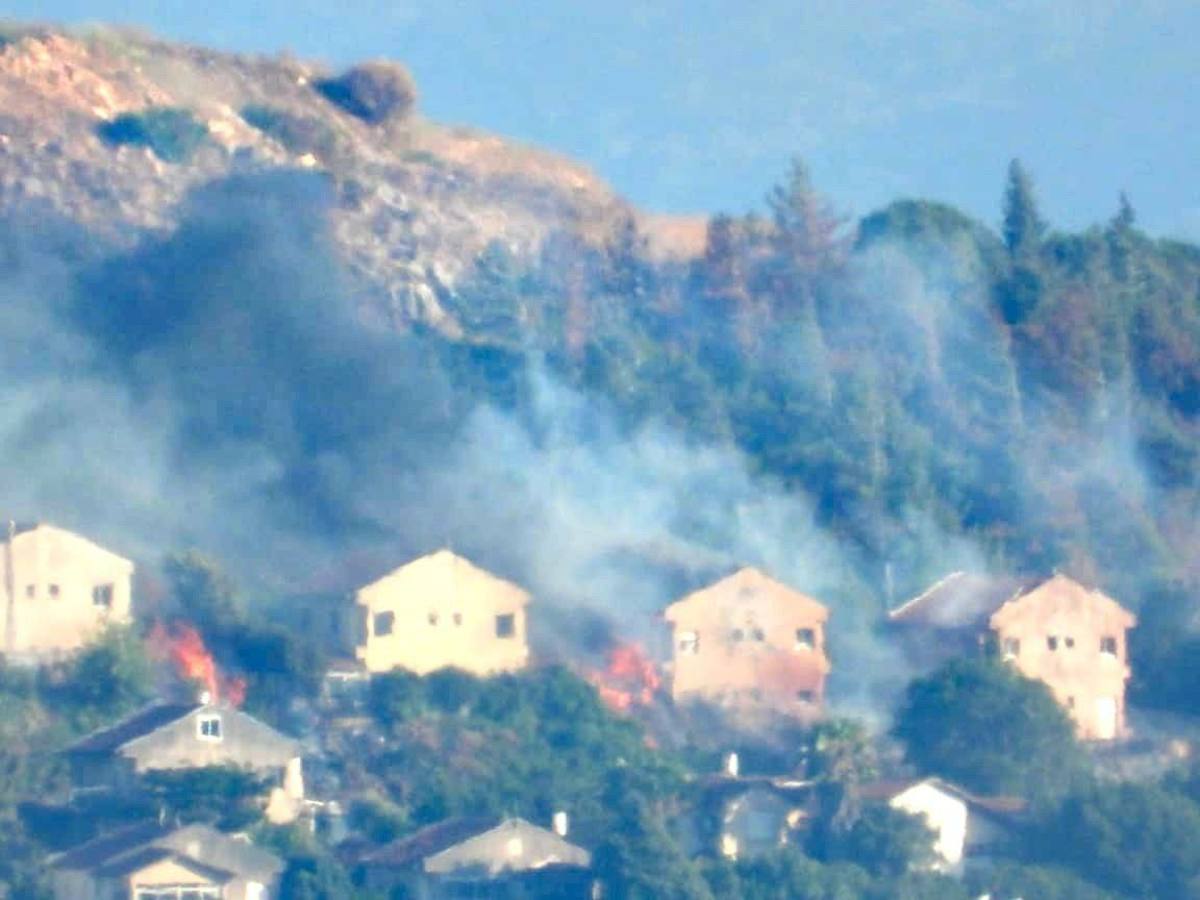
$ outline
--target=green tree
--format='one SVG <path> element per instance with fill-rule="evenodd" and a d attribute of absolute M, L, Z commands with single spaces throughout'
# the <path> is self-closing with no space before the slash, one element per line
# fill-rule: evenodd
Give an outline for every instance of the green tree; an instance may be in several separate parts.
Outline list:
<path fill-rule="evenodd" d="M 1044 684 L 1023 677 L 1011 666 L 993 658 L 955 659 L 930 675 L 910 683 L 893 728 L 893 734 L 905 744 L 907 759 L 923 773 L 936 774 L 981 793 L 1012 793 L 1032 797 L 1053 796 L 1067 790 L 1083 767 L 1082 754 L 1074 739 L 1073 725 Z"/>
<path fill-rule="evenodd" d="M 1033 184 L 1031 179 L 1019 160 L 1013 159 L 1009 166 L 1004 199 L 1002 235 L 1010 256 L 1015 260 L 1027 260 L 1036 256 L 1046 229 L 1045 223 L 1038 212 Z"/>
<path fill-rule="evenodd" d="M 43 693 L 53 704 L 56 712 L 66 717 L 76 731 L 90 730 L 127 714 L 146 702 L 153 694 L 152 669 L 142 641 L 132 628 L 124 626 L 109 626 L 97 641 L 89 645 L 63 666 L 46 673 Z"/>
<path fill-rule="evenodd" d="M 876 876 L 898 877 L 909 871 L 930 863 L 933 859 L 933 843 L 935 835 L 922 818 L 882 804 L 867 807 L 848 829 L 836 832 L 823 849 L 823 856 L 826 860 L 851 862 L 863 867 Z"/>

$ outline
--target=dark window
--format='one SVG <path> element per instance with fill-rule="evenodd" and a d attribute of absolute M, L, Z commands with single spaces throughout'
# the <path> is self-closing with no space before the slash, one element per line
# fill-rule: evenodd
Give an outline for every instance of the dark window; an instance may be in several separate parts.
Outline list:
<path fill-rule="evenodd" d="M 439 617 L 438 613 L 434 612 L 430 612 L 428 615 L 428 623 L 432 626 L 436 626 L 439 621 Z"/>
<path fill-rule="evenodd" d="M 1075 709 L 1075 698 L 1072 696 L 1067 698 L 1067 705 L 1068 709 Z"/>
<path fill-rule="evenodd" d="M 1016 638 L 1009 637 L 1002 639 L 1002 652 L 1005 657 L 1015 657 L 1019 655 L 1020 651 L 1020 640 Z"/>
<path fill-rule="evenodd" d="M 1052 651 L 1057 651 L 1058 647 L 1059 640 L 1057 636 L 1047 636 L 1047 645 L 1048 649 Z"/>
<path fill-rule="evenodd" d="M 391 634 L 394 628 L 395 614 L 389 611 L 375 614 L 373 620 L 373 631 L 375 636 L 385 636 Z"/>
<path fill-rule="evenodd" d="M 753 628 L 751 631 L 751 636 L 753 640 L 760 642 L 764 640 L 765 636 L 764 631 L 760 628 Z"/>
<path fill-rule="evenodd" d="M 461 626 L 462 622 L 462 614 L 459 612 L 455 612 L 452 617 L 454 625 Z"/>
<path fill-rule="evenodd" d="M 734 629 L 732 633 L 732 640 L 739 642 L 744 640 L 745 635 L 743 629 Z"/>
<path fill-rule="evenodd" d="M 1117 652 L 1117 641 L 1115 637 L 1111 636 L 1105 636 L 1100 639 L 1100 652 L 1116 656 Z"/>
<path fill-rule="evenodd" d="M 811 703 L 815 701 L 815 692 L 811 690 L 801 690 L 797 692 L 797 699 L 805 703 Z"/>
<path fill-rule="evenodd" d="M 25 594 L 27 598 L 31 598 L 35 597 L 36 592 L 36 588 L 34 584 L 30 584 L 26 586 Z"/>
<path fill-rule="evenodd" d="M 801 628 L 795 630 L 796 646 L 797 649 L 806 649 L 810 650 L 815 648 L 815 630 L 811 628 Z"/>
<path fill-rule="evenodd" d="M 113 600 L 113 591 L 114 589 L 112 584 L 105 584 L 93 587 L 92 594 L 93 604 L 100 607 L 111 608 Z"/>
<path fill-rule="evenodd" d="M 697 631 L 684 631 L 679 633 L 678 645 L 679 651 L 684 654 L 694 654 L 698 653 L 699 641 L 699 636 Z"/>
<path fill-rule="evenodd" d="M 201 738 L 209 740 L 220 740 L 222 736 L 221 721 L 220 716 L 205 716 L 198 719 L 198 734 Z"/>
<path fill-rule="evenodd" d="M 1065 637 L 1064 640 L 1065 646 L 1068 650 L 1075 646 L 1075 642 L 1073 637 Z"/>
<path fill-rule="evenodd" d="M 504 638 L 512 638 L 515 634 L 515 614 L 503 614 L 495 616 L 495 632 L 497 637 Z"/>
<path fill-rule="evenodd" d="M 60 589 L 59 585 L 55 584 L 50 584 L 48 587 L 50 597 L 58 597 L 60 594 Z"/>

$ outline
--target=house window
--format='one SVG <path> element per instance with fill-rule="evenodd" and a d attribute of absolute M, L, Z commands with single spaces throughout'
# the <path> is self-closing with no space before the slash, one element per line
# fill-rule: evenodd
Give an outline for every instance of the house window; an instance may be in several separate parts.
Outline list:
<path fill-rule="evenodd" d="M 438 625 L 439 619 L 439 614 L 435 612 L 430 612 L 427 617 L 429 625 L 434 626 Z"/>
<path fill-rule="evenodd" d="M 197 721 L 197 735 L 201 740 L 218 741 L 222 740 L 222 729 L 220 715 L 201 716 Z"/>
<path fill-rule="evenodd" d="M 503 614 L 495 616 L 495 633 L 498 638 L 512 638 L 515 634 L 515 614 Z"/>
<path fill-rule="evenodd" d="M 1100 639 L 1100 653 L 1117 656 L 1117 641 L 1115 637 L 1111 636 L 1105 636 Z"/>
<path fill-rule="evenodd" d="M 1047 646 L 1050 651 L 1057 651 L 1059 644 L 1059 638 L 1056 636 L 1047 636 Z"/>
<path fill-rule="evenodd" d="M 764 631 L 760 628 L 752 628 L 750 632 L 751 638 L 755 641 L 760 642 L 764 641 L 765 637 Z"/>
<path fill-rule="evenodd" d="M 1072 649 L 1075 645 L 1075 641 L 1073 637 L 1068 636 L 1064 638 L 1064 642 L 1066 649 Z"/>
<path fill-rule="evenodd" d="M 60 594 L 60 588 L 58 584 L 50 584 L 48 587 L 49 596 L 54 597 L 58 597 Z"/>
<path fill-rule="evenodd" d="M 454 626 L 461 626 L 462 622 L 462 616 L 461 612 L 455 612 L 452 616 Z"/>
<path fill-rule="evenodd" d="M 36 594 L 36 586 L 32 584 L 27 584 L 25 592 L 25 596 L 28 598 L 34 598 Z"/>
<path fill-rule="evenodd" d="M 815 630 L 811 628 L 801 628 L 795 630 L 796 650 L 811 650 L 815 648 Z"/>
<path fill-rule="evenodd" d="M 1073 710 L 1075 707 L 1075 697 L 1069 696 L 1066 704 L 1068 709 Z"/>
<path fill-rule="evenodd" d="M 1002 649 L 1002 654 L 1005 658 L 1016 657 L 1020 654 L 1020 639 L 1011 637 L 1006 637 L 1002 639 L 1001 647 Z"/>
<path fill-rule="evenodd" d="M 678 648 L 681 654 L 694 654 L 698 653 L 699 641 L 699 636 L 697 631 L 684 631 L 680 633 L 678 641 Z"/>
<path fill-rule="evenodd" d="M 114 589 L 112 584 L 95 585 L 92 590 L 92 599 L 95 606 L 106 608 L 111 608 L 113 600 L 113 591 Z"/>
<path fill-rule="evenodd" d="M 732 638 L 735 642 L 739 642 L 745 639 L 745 632 L 741 629 L 734 629 L 732 632 Z"/>
<path fill-rule="evenodd" d="M 804 703 L 813 703 L 815 700 L 815 692 L 811 690 L 799 690 L 796 695 L 798 700 Z"/>
<path fill-rule="evenodd" d="M 395 613 L 389 611 L 375 614 L 373 618 L 373 632 L 375 636 L 385 636 L 391 634 L 394 629 Z"/>

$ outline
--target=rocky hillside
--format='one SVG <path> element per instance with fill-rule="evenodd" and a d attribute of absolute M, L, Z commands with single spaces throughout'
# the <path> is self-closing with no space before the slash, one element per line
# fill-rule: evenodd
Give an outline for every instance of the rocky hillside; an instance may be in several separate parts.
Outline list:
<path fill-rule="evenodd" d="M 520 258 L 529 255 L 551 232 L 565 228 L 591 242 L 603 240 L 632 210 L 591 172 L 574 162 L 479 131 L 430 123 L 406 104 L 387 115 L 372 115 L 326 88 L 336 77 L 318 65 L 290 58 L 231 55 L 166 42 L 131 32 L 104 30 L 78 35 L 33 28 L 8 30 L 0 42 L 0 210 L 34 206 L 51 209 L 117 245 L 133 243 L 142 232 L 170 230 L 180 198 L 195 184 L 248 168 L 301 167 L 329 173 L 335 186 L 332 232 L 351 273 L 360 281 L 369 311 L 399 327 L 418 320 L 454 335 L 459 328 L 440 300 L 458 276 L 490 242 L 498 241 Z M 195 147 L 175 154 L 127 132 L 155 112 L 168 111 L 196 133 Z M 699 223 L 653 220 L 672 248 L 692 244 Z"/>

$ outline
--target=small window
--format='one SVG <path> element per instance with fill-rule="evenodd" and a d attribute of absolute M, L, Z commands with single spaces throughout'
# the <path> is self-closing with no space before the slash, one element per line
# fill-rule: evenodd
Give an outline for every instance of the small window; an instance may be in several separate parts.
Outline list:
<path fill-rule="evenodd" d="M 385 636 L 391 634 L 394 629 L 395 613 L 389 611 L 375 614 L 373 618 L 373 632 L 375 636 Z"/>
<path fill-rule="evenodd" d="M 796 649 L 801 650 L 811 650 L 815 648 L 815 630 L 811 628 L 801 628 L 795 630 Z"/>
<path fill-rule="evenodd" d="M 1003 656 L 1007 658 L 1019 656 L 1020 650 L 1020 642 L 1019 638 L 1007 637 L 1002 639 L 1002 643 L 1001 647 Z"/>
<path fill-rule="evenodd" d="M 699 641 L 699 636 L 697 631 L 685 631 L 680 633 L 678 641 L 678 648 L 680 653 L 693 655 L 698 653 Z"/>
<path fill-rule="evenodd" d="M 111 608 L 113 601 L 113 591 L 114 589 L 112 584 L 105 584 L 93 587 L 92 594 L 93 604 L 98 607 Z"/>
<path fill-rule="evenodd" d="M 811 703 L 815 702 L 815 692 L 811 690 L 799 690 L 796 695 L 798 700 L 804 703 Z"/>
<path fill-rule="evenodd" d="M 743 641 L 745 637 L 745 632 L 741 629 L 734 629 L 732 632 L 732 637 L 733 641 L 738 642 Z"/>
<path fill-rule="evenodd" d="M 1075 641 L 1073 637 L 1068 636 L 1064 638 L 1064 644 L 1067 649 L 1072 649 L 1075 645 Z"/>
<path fill-rule="evenodd" d="M 222 729 L 220 716 L 201 716 L 197 721 L 197 729 L 198 737 L 203 740 L 218 741 L 222 739 Z"/>
<path fill-rule="evenodd" d="M 456 626 L 461 626 L 463 618 L 461 612 L 455 612 L 452 616 L 453 624 Z"/>
<path fill-rule="evenodd" d="M 1072 710 L 1075 709 L 1075 697 L 1069 696 L 1067 699 L 1067 708 Z"/>
<path fill-rule="evenodd" d="M 765 637 L 764 631 L 760 628 L 752 628 L 750 632 L 751 638 L 755 641 L 760 642 L 764 641 Z"/>
<path fill-rule="evenodd" d="M 1115 637 L 1111 636 L 1105 636 L 1100 638 L 1100 653 L 1117 656 L 1117 641 Z"/>
<path fill-rule="evenodd" d="M 49 596 L 54 597 L 58 597 L 60 594 L 60 588 L 58 584 L 50 584 L 48 587 Z"/>
<path fill-rule="evenodd" d="M 439 614 L 435 612 L 430 612 L 427 617 L 429 625 L 434 626 L 438 625 L 439 619 Z"/>
<path fill-rule="evenodd" d="M 34 598 L 36 594 L 36 586 L 32 584 L 27 584 L 25 591 L 25 596 L 28 598 Z"/>
<path fill-rule="evenodd" d="M 1050 651 L 1057 651 L 1059 644 L 1059 638 L 1056 636 L 1047 636 L 1047 646 Z"/>
<path fill-rule="evenodd" d="M 515 634 L 515 614 L 503 614 L 495 616 L 495 633 L 498 638 L 512 638 Z"/>

